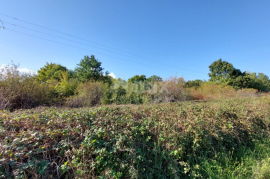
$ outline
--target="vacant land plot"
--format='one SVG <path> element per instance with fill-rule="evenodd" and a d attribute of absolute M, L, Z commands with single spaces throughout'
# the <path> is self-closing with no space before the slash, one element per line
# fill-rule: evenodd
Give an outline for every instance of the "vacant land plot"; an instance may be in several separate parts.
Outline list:
<path fill-rule="evenodd" d="M 155 179 L 160 178 L 266 178 L 270 176 L 270 145 L 269 138 L 270 108 L 270 96 L 255 98 L 230 99 L 221 101 L 169 103 L 165 104 L 120 106 L 105 106 L 94 108 L 65 109 L 61 108 L 36 108 L 36 109 L 11 112 L 4 111 L 0 112 L 0 177 L 5 178 L 151 178 Z"/>

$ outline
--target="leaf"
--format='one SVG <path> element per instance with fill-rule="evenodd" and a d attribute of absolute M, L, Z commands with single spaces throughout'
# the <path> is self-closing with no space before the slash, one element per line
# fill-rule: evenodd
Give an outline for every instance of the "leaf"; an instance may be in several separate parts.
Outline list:
<path fill-rule="evenodd" d="M 44 161 L 39 161 L 41 162 L 37 163 L 37 172 L 42 175 L 45 174 L 47 168 L 50 163 L 50 162 L 46 160 L 42 160 Z"/>

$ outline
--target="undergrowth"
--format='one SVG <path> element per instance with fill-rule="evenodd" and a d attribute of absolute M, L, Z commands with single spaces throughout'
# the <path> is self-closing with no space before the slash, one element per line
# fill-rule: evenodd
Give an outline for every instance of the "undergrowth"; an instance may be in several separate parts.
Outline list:
<path fill-rule="evenodd" d="M 0 115 L 0 177 L 5 178 L 150 178 L 268 178 L 270 173 L 268 168 L 270 161 L 269 156 L 270 144 L 269 140 L 270 104 L 270 96 L 266 96 L 258 98 L 254 97 L 222 100 L 223 101 L 167 103 L 150 105 L 124 106 L 104 106 L 96 108 L 81 108 L 75 109 L 65 108 L 39 108 L 28 110 L 19 110 L 14 112 L 2 111 Z"/>
<path fill-rule="evenodd" d="M 206 174 L 207 178 L 217 179 L 222 178 L 238 179 L 247 178 L 247 179 L 252 178 L 256 178 L 266 179 L 270 178 L 270 139 L 265 139 L 263 140 L 258 140 L 254 141 L 254 146 L 252 147 L 244 146 L 238 147 L 236 154 L 234 148 L 228 153 L 217 153 L 213 158 L 209 159 L 205 159 L 201 164 L 201 168 L 202 172 Z"/>

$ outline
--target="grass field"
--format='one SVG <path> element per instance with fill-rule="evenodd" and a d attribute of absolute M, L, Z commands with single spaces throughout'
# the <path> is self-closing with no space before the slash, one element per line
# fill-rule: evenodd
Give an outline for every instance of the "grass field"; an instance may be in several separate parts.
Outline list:
<path fill-rule="evenodd" d="M 29 110 L 19 110 L 14 112 L 0 111 L 0 178 L 142 178 L 246 178 L 270 178 L 270 142 L 269 138 L 270 108 L 270 96 L 257 97 L 237 98 L 224 100 L 171 103 L 144 105 L 103 106 L 94 108 L 37 108 Z"/>

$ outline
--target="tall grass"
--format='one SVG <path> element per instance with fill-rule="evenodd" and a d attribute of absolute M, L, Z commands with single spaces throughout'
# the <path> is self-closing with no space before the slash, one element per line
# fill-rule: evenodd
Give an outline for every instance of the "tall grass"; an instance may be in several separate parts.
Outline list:
<path fill-rule="evenodd" d="M 217 178 L 218 179 L 224 179 L 228 178 L 235 179 L 251 178 L 258 179 L 266 179 L 270 178 L 270 139 L 258 140 L 254 141 L 254 145 L 252 148 L 243 146 L 237 148 L 237 153 L 233 150 L 229 151 L 229 153 L 217 153 L 213 158 L 205 160 L 201 164 L 201 169 L 204 174 L 208 177 L 213 179 Z"/>
<path fill-rule="evenodd" d="M 224 84 L 212 82 L 202 82 L 199 87 L 193 88 L 186 88 L 190 95 L 190 99 L 195 100 L 203 100 L 218 99 L 218 100 L 230 98 L 241 97 L 255 97 L 259 96 L 256 89 L 243 89 L 237 90 L 230 86 Z"/>

